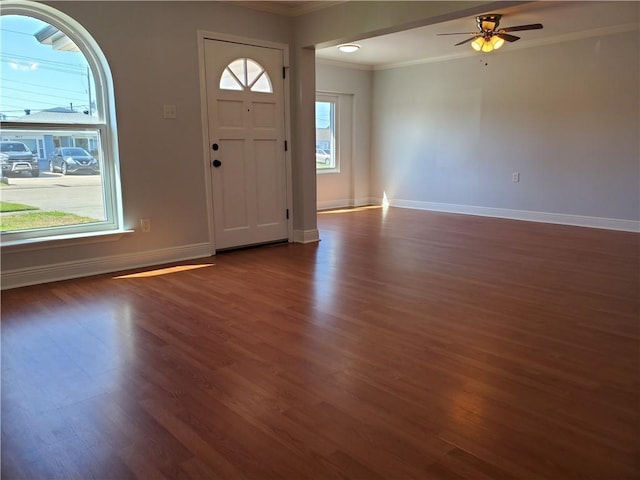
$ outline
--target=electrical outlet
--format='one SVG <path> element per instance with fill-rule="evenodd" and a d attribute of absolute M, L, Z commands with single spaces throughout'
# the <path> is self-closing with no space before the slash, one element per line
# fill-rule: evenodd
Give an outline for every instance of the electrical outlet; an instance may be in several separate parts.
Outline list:
<path fill-rule="evenodd" d="M 151 230 L 151 220 L 149 219 L 141 219 L 140 222 L 141 227 L 141 231 L 144 233 L 149 233 Z"/>
<path fill-rule="evenodd" d="M 520 173 L 518 172 L 516 172 L 512 174 L 512 182 L 517 183 L 520 181 Z"/>

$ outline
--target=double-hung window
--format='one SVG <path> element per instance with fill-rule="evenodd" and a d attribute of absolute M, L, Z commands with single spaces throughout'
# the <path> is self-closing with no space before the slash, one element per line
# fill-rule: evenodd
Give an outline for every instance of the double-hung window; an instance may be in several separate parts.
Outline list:
<path fill-rule="evenodd" d="M 316 136 L 316 169 L 318 173 L 338 172 L 339 168 L 337 128 L 336 127 L 338 115 L 337 116 L 338 97 L 330 95 L 320 94 L 316 98 L 315 110 Z"/>
<path fill-rule="evenodd" d="M 122 215 L 114 100 L 111 76 L 107 62 L 99 47 L 86 30 L 73 19 L 46 5 L 18 0 L 4 1 L 0 13 L 0 59 L 1 63 L 0 114 L 0 163 L 2 170 L 0 227 L 3 245 L 114 232 L 122 229 Z"/>

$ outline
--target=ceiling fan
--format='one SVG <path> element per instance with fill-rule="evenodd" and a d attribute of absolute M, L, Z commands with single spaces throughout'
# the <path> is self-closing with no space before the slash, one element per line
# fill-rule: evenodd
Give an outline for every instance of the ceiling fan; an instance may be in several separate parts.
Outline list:
<path fill-rule="evenodd" d="M 521 38 L 507 32 L 542 29 L 543 25 L 539 23 L 499 28 L 499 24 L 502 14 L 488 14 L 475 17 L 479 32 L 470 32 L 442 33 L 437 35 L 470 35 L 472 36 L 456 44 L 458 46 L 470 42 L 475 51 L 481 51 L 486 53 L 499 48 L 503 45 L 505 41 L 512 42 L 516 41 Z"/>

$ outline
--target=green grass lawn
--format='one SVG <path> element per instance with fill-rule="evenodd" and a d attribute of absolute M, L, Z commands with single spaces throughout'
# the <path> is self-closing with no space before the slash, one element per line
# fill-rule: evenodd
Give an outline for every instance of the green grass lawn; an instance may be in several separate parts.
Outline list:
<path fill-rule="evenodd" d="M 52 227 L 57 226 L 72 225 L 95 222 L 95 219 L 64 212 L 53 211 L 47 212 L 33 212 L 10 215 L 0 216 L 0 232 L 12 231 Z"/>
<path fill-rule="evenodd" d="M 0 213 L 13 212 L 22 211 L 35 210 L 39 209 L 36 207 L 18 203 L 0 201 Z"/>

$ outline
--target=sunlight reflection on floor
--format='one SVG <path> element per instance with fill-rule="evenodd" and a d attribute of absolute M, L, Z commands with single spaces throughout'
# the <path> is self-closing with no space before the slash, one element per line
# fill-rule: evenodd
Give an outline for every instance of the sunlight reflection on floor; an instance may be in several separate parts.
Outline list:
<path fill-rule="evenodd" d="M 199 264 L 197 265 L 184 265 L 164 268 L 151 270 L 129 274 L 113 277 L 116 279 L 145 278 L 148 277 L 152 277 L 175 273 L 197 269 L 202 268 L 214 266 L 216 264 Z"/>

